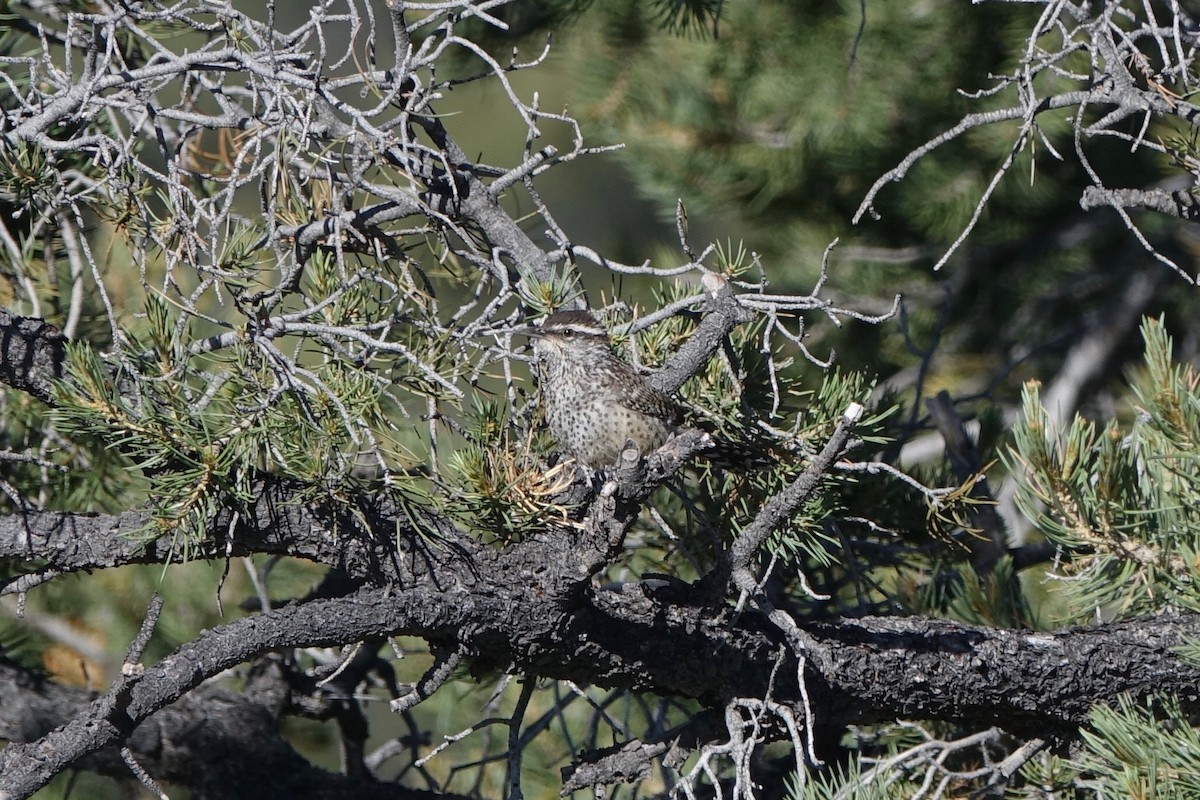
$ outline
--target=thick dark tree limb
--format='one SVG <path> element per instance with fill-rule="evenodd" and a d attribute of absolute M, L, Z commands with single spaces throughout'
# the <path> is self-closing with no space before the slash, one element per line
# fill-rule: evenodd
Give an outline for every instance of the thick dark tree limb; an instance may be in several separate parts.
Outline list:
<path fill-rule="evenodd" d="M 629 468 L 616 492 L 595 498 L 584 531 L 549 529 L 543 535 L 504 551 L 481 546 L 447 528 L 443 547 L 423 547 L 419 536 L 395 538 L 401 517 L 383 507 L 365 505 L 347 517 L 373 520 L 373 531 L 346 524 L 332 536 L 327 513 L 290 502 L 283 489 L 264 492 L 260 520 L 245 510 L 231 540 L 197 552 L 213 557 L 242 552 L 288 553 L 330 563 L 363 581 L 386 587 L 359 596 L 329 600 L 330 608 L 311 603 L 236 622 L 190 644 L 214 665 L 211 674 L 272 649 L 349 642 L 406 632 L 466 649 L 475 669 L 517 669 L 528 673 L 718 701 L 727 696 L 752 696 L 765 685 L 778 645 L 778 633 L 766 633 L 756 615 L 735 626 L 710 606 L 666 603 L 633 586 L 624 592 L 589 593 L 589 576 L 610 558 L 653 481 L 628 489 L 642 469 L 671 454 L 669 449 Z M 1123 688 L 1136 692 L 1176 685 L 1187 699 L 1194 674 L 1163 649 L 1196 626 L 1195 618 L 1183 617 L 1053 636 L 970 628 L 945 622 L 903 620 L 855 622 L 824 628 L 801 624 L 817 645 L 807 656 L 828 686 L 823 715 L 852 718 L 867 715 L 954 718 L 966 715 L 977 702 L 1002 726 L 1079 724 L 1088 709 L 1076 698 L 1111 698 Z M 132 513 L 113 517 L 77 515 L 31 515 L 32 543 L 56 569 L 68 570 L 177 557 L 152 545 L 133 545 L 125 534 L 146 518 Z M 1117 634 L 1142 642 L 1116 648 L 1094 664 L 1078 660 L 1082 647 Z M 25 533 L 18 521 L 0 520 L 0 557 L 24 553 Z M 1052 651 L 1064 698 L 1056 701 L 1041 679 L 1028 679 Z M 1092 691 L 1081 690 L 1090 673 L 1110 671 L 1132 678 L 1096 680 Z M 890 676 L 883 686 L 872 686 L 881 669 Z M 1034 686 L 1027 698 L 1013 686 Z M 953 684 L 934 687 L 934 675 Z M 187 647 L 176 656 L 189 659 Z"/>
<path fill-rule="evenodd" d="M 255 552 L 286 553 L 329 563 L 374 586 L 354 594 L 289 606 L 210 630 L 124 685 L 118 715 L 110 704 L 96 703 L 38 741 L 10 746 L 0 757 L 0 790 L 22 797 L 80 758 L 120 744 L 144 722 L 215 674 L 270 652 L 410 634 L 463 653 L 476 672 L 499 670 L 696 699 L 709 709 L 720 709 L 732 697 L 766 697 L 772 674 L 794 675 L 796 663 L 779 668 L 780 633 L 754 613 L 735 618 L 702 602 L 663 601 L 636 584 L 621 592 L 593 592 L 588 578 L 615 556 L 646 495 L 693 449 L 685 436 L 679 451 L 668 448 L 615 470 L 616 489 L 593 497 L 583 530 L 554 528 L 506 550 L 484 547 L 436 518 L 426 518 L 431 531 L 414 531 L 406 516 L 379 498 L 354 507 L 297 502 L 286 485 L 265 486 L 257 503 L 241 510 L 224 539 L 192 551 L 210 557 Z M 1051 634 L 1000 631 L 927 620 L 876 619 L 820 625 L 801 624 L 809 668 L 811 706 L 821 722 L 835 725 L 904 717 L 984 720 L 1014 732 L 1072 737 L 1094 701 L 1112 701 L 1120 693 L 1177 692 L 1189 709 L 1200 709 L 1200 672 L 1177 660 L 1170 649 L 1200 631 L 1200 618 L 1181 617 Z M 136 545 L 124 534 L 147 523 L 145 513 L 108 516 L 32 514 L 24 524 L 0 520 L 0 555 L 20 557 L 31 543 L 59 571 L 175 558 L 155 543 Z M 799 702 L 799 687 L 784 677 L 771 692 L 776 702 Z M 426 547 L 421 532 L 440 535 L 442 547 Z M 772 515 L 763 529 L 779 524 Z"/>
<path fill-rule="evenodd" d="M 160 779 L 187 785 L 198 800 L 287 800 L 299 796 L 335 799 L 404 800 L 457 800 L 455 795 L 419 791 L 367 778 L 353 779 L 314 767 L 278 734 L 278 703 L 264 704 L 260 693 L 240 694 L 210 685 L 202 687 L 140 724 L 127 741 L 138 762 Z M 66 723 L 93 699 L 89 692 L 38 679 L 13 666 L 0 661 L 0 737 L 16 742 L 33 740 Z M 114 746 L 97 751 L 77 765 L 120 780 L 131 777 Z M 251 685 L 264 683 L 261 673 L 278 673 L 279 663 L 272 661 L 259 664 Z M 277 674 L 271 681 L 277 694 L 282 683 Z"/>
<path fill-rule="evenodd" d="M 810 634 L 823 645 L 812 660 L 823 677 L 844 688 L 857 685 L 855 704 L 870 719 L 928 716 L 989 722 L 1017 734 L 1072 736 L 1075 727 L 1084 723 L 1093 704 L 1112 704 L 1125 691 L 1139 698 L 1159 693 L 1178 694 L 1185 708 L 1200 709 L 1199 669 L 1180 660 L 1173 650 L 1200 633 L 1200 617 L 1195 615 L 1163 616 L 1140 620 L 1047 633 L 982 628 L 953 622 L 914 618 L 873 618 L 807 627 Z M 881 716 L 871 712 L 880 701 L 888 706 Z"/>
<path fill-rule="evenodd" d="M 128 702 L 119 718 L 108 718 L 102 704 L 94 704 L 63 726 L 31 743 L 10 745 L 0 756 L 0 797 L 24 797 L 78 759 L 119 743 L 137 726 L 215 674 L 276 649 L 331 645 L 403 633 L 456 642 L 471 654 L 476 671 L 495 668 L 595 684 L 695 698 L 710 708 L 719 708 L 727 698 L 765 696 L 779 655 L 777 638 L 750 614 L 737 623 L 703 608 L 660 604 L 633 587 L 621 593 L 603 592 L 572 605 L 547 600 L 549 586 L 536 582 L 552 565 L 528 563 L 519 574 L 487 574 L 488 586 L 442 582 L 443 587 L 369 589 L 348 597 L 299 604 L 239 620 L 204 633 L 147 670 L 127 688 Z M 1176 693 L 1188 712 L 1200 710 L 1200 670 L 1183 663 L 1173 652 L 1186 638 L 1200 635 L 1200 616 L 1190 615 L 1071 630 L 1052 634 L 997 630 L 923 619 L 877 618 L 803 626 L 812 643 L 805 654 L 814 671 L 810 694 L 818 720 L 838 725 L 902 717 L 985 720 L 1012 732 L 1072 737 L 1095 702 L 1114 702 L 1119 694 Z M 777 680 L 773 695 L 780 703 L 798 700 L 798 687 Z"/>
<path fill-rule="evenodd" d="M 301 558 L 327 564 L 359 580 L 385 582 L 424 569 L 449 556 L 449 551 L 466 549 L 468 553 L 483 546 L 456 531 L 449 522 L 434 515 L 412 516 L 400 513 L 383 498 L 362 496 L 355 504 L 305 502 L 298 486 L 276 481 L 264 481 L 253 503 L 239 510 L 223 509 L 209 523 L 210 538 L 185 544 L 170 536 L 152 538 L 157 531 L 151 512 L 126 512 L 114 515 L 37 512 L 0 517 L 0 558 L 24 559 L 35 553 L 43 569 L 64 573 L 134 564 L 176 564 L 184 558 L 225 558 L 261 553 Z M 454 542 L 445 552 L 425 546 L 422 536 L 450 536 Z M 424 519 L 421 531 L 413 529 L 413 519 Z"/>
<path fill-rule="evenodd" d="M 66 338 L 56 327 L 40 319 L 21 317 L 0 309 L 0 383 L 25 392 L 42 401 L 49 403 L 53 400 L 53 381 L 61 377 L 66 351 Z"/>

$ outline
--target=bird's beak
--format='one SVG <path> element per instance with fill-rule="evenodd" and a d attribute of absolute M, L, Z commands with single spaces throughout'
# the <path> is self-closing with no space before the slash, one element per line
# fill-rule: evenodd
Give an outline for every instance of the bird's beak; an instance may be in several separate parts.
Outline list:
<path fill-rule="evenodd" d="M 540 327 L 532 324 L 516 327 L 511 332 L 516 335 L 523 335 L 533 338 L 542 336 L 542 331 Z"/>

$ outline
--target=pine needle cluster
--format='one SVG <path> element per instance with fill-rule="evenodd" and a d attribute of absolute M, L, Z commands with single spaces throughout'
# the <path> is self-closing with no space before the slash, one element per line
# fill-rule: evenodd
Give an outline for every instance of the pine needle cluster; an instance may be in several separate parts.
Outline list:
<path fill-rule="evenodd" d="M 1134 377 L 1135 418 L 1125 427 L 1113 420 L 1102 427 L 1078 415 L 1065 431 L 1054 430 L 1034 383 L 1025 386 L 1023 419 L 1014 430 L 1014 443 L 1005 460 L 1019 482 L 1018 505 L 1043 535 L 1063 549 L 1056 574 L 1079 614 L 1118 618 L 1167 610 L 1200 610 L 1200 560 L 1200 376 L 1193 366 L 1172 363 L 1172 341 L 1160 321 L 1148 320 L 1142 325 L 1146 366 Z"/>

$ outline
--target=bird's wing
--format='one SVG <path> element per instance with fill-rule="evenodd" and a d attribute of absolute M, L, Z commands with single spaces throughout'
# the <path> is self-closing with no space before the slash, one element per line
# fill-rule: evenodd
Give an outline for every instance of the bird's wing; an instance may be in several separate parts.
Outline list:
<path fill-rule="evenodd" d="M 622 403 L 633 411 L 658 417 L 663 419 L 673 426 L 679 425 L 682 420 L 682 412 L 680 407 L 670 396 L 648 384 L 643 380 L 639 380 L 632 391 L 627 393 Z"/>

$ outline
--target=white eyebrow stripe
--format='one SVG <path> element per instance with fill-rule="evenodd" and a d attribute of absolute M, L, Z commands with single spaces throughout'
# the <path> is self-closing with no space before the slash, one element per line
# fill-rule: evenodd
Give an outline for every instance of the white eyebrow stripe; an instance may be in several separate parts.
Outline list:
<path fill-rule="evenodd" d="M 548 334 L 559 333 L 568 330 L 583 334 L 597 336 L 607 336 L 606 332 L 604 328 L 597 326 L 589 326 L 577 324 L 555 324 L 548 327 L 544 326 L 542 328 L 543 334 Z"/>

